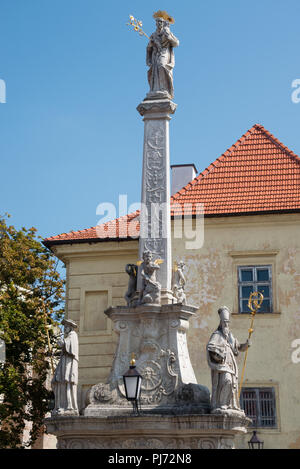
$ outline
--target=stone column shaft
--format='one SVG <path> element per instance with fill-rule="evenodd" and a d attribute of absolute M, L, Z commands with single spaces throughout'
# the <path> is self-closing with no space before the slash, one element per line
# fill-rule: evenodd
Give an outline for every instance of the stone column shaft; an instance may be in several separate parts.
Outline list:
<path fill-rule="evenodd" d="M 153 253 L 154 258 L 161 258 L 163 261 L 157 274 L 157 279 L 161 285 L 162 297 L 162 303 L 166 303 L 171 302 L 171 279 L 172 271 L 171 248 L 170 192 L 170 163 L 169 140 L 169 128 L 170 114 L 174 113 L 177 105 L 168 99 L 160 100 L 145 100 L 139 105 L 137 109 L 144 118 L 144 135 L 143 164 L 140 227 L 139 255 L 141 260 L 145 248 Z M 138 290 L 140 290 L 141 280 L 139 271 L 138 278 Z"/>

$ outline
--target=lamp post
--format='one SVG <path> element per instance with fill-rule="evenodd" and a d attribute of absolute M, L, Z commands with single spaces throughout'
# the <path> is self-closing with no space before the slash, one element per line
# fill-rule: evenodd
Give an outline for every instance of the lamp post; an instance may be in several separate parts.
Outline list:
<path fill-rule="evenodd" d="M 264 442 L 260 440 L 259 439 L 257 435 L 257 431 L 255 430 L 254 429 L 253 434 L 249 442 L 248 443 L 249 449 L 263 449 L 264 445 Z"/>
<path fill-rule="evenodd" d="M 139 409 L 138 405 L 140 397 L 142 376 L 139 373 L 136 368 L 134 354 L 132 354 L 132 357 L 128 371 L 123 375 L 124 386 L 127 400 L 132 402 L 133 410 L 136 415 L 139 415 Z"/>

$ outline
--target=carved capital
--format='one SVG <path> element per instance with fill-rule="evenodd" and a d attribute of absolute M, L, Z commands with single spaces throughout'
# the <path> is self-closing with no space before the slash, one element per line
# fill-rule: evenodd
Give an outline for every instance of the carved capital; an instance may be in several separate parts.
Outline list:
<path fill-rule="evenodd" d="M 154 100 L 148 100 L 146 99 L 136 107 L 139 113 L 143 116 L 145 116 L 149 113 L 150 114 L 174 114 L 177 107 L 177 104 L 168 99 Z"/>

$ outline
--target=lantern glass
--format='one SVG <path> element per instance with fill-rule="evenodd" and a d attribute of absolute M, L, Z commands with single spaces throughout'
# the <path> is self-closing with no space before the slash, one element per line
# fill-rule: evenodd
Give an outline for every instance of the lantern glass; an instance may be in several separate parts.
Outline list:
<path fill-rule="evenodd" d="M 141 378 L 138 376 L 124 376 L 124 383 L 125 387 L 126 397 L 129 400 L 135 400 L 139 399 Z"/>
<path fill-rule="evenodd" d="M 123 379 L 124 383 L 126 396 L 127 400 L 133 401 L 137 401 L 140 397 L 141 385 L 142 376 L 137 371 L 135 366 L 133 365 L 134 366 L 130 366 L 129 370 L 123 375 Z"/>
<path fill-rule="evenodd" d="M 253 434 L 249 442 L 248 443 L 249 449 L 263 449 L 264 443 L 263 441 L 259 440 L 258 436 L 257 435 L 257 431 L 253 431 Z"/>

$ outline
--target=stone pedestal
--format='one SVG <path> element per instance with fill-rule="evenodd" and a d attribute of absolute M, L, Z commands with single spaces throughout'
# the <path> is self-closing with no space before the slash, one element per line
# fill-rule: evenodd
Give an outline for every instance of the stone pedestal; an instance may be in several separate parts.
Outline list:
<path fill-rule="evenodd" d="M 170 208 L 170 166 L 169 143 L 169 127 L 170 115 L 175 112 L 177 105 L 169 99 L 160 99 L 156 97 L 156 99 L 147 98 L 136 108 L 143 117 L 144 123 L 144 138 L 142 183 L 139 252 L 140 260 L 145 249 L 151 251 L 155 257 L 164 260 L 157 275 L 157 279 L 161 286 L 161 303 L 172 303 L 171 284 L 172 263 L 171 258 L 171 231 Z M 139 271 L 137 287 L 140 291 L 141 284 L 140 273 Z"/>
<path fill-rule="evenodd" d="M 236 435 L 246 433 L 246 428 L 250 420 L 243 416 L 227 417 L 223 415 L 184 415 L 178 416 L 152 415 L 128 416 L 118 417 L 65 417 L 46 419 L 47 431 L 57 436 L 58 448 L 63 449 L 235 449 L 234 440 Z"/>
<path fill-rule="evenodd" d="M 195 376 L 190 360 L 187 345 L 186 332 L 189 326 L 189 318 L 194 315 L 197 310 L 194 306 L 174 304 L 160 305 L 144 305 L 132 308 L 122 306 L 109 308 L 106 312 L 107 316 L 113 321 L 115 330 L 119 335 L 119 340 L 112 368 L 107 383 L 99 383 L 92 387 L 88 396 L 88 405 L 83 414 L 87 416 L 120 415 L 128 412 L 128 406 L 132 406 L 126 401 L 122 375 L 128 370 L 131 356 L 134 352 L 136 359 L 136 368 L 143 377 L 141 392 L 141 405 L 144 412 L 173 414 L 188 413 L 204 414 L 210 411 L 210 397 L 209 390 L 204 386 L 198 385 Z"/>

